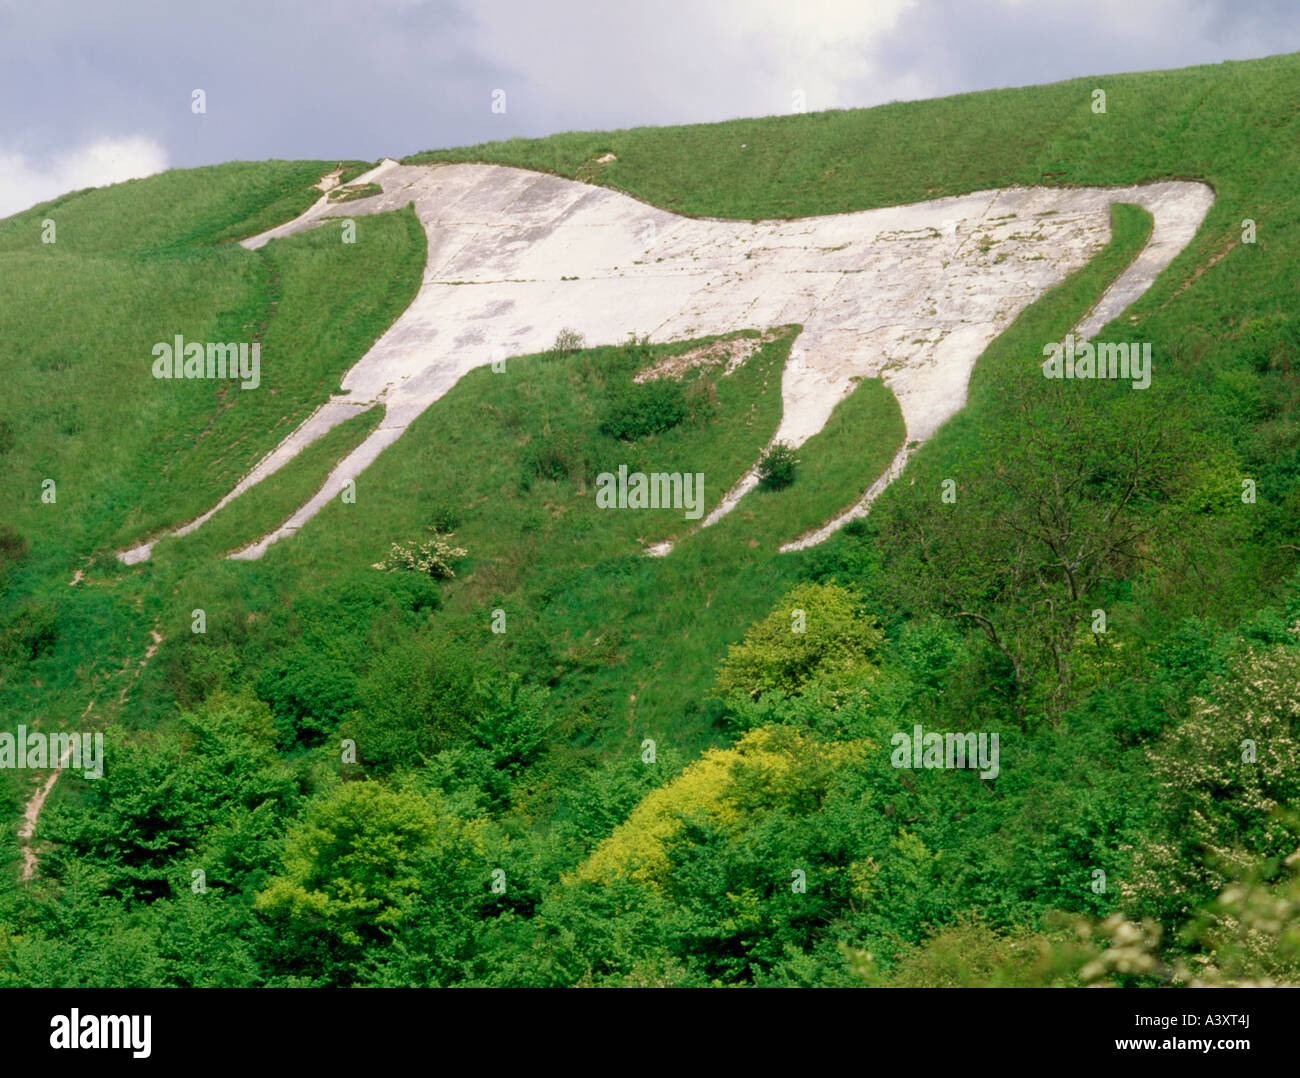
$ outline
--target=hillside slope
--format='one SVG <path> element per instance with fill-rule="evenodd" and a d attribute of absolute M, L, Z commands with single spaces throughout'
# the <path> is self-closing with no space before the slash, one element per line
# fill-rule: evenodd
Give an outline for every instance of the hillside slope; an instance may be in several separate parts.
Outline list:
<path fill-rule="evenodd" d="M 0 898 L 0 984 L 551 984 L 1160 983 L 1201 954 L 1200 978 L 1296 980 L 1295 889 L 1281 860 L 1300 843 L 1295 825 L 1269 810 L 1296 798 L 1300 635 L 1300 327 L 1293 300 L 1300 247 L 1298 55 L 841 112 L 523 141 L 421 154 L 411 162 L 478 161 L 546 171 L 613 187 L 675 213 L 744 219 L 842 213 L 1021 184 L 1108 187 L 1173 179 L 1210 183 L 1216 199 L 1193 241 L 1100 338 L 1152 349 L 1151 387 L 1042 378 L 1043 348 L 1080 323 L 1148 240 L 1149 218 L 1116 206 L 1106 247 L 1018 315 L 978 358 L 966 406 L 921 447 L 867 515 L 810 550 L 780 555 L 778 545 L 856 498 L 904 440 L 899 406 L 880 381 L 863 380 L 804 447 L 792 486 L 760 493 L 662 560 L 640 549 L 681 527 L 680 512 L 602 513 L 593 503 L 595 478 L 613 459 L 630 467 L 741 476 L 776 432 L 793 327 L 758 325 L 712 340 L 555 349 L 469 372 L 364 473 L 353 502 L 336 501 L 257 563 L 213 558 L 245 543 L 367 430 L 348 427 L 263 498 L 223 509 L 219 534 L 160 540 L 149 563 L 124 567 L 113 552 L 205 510 L 323 399 L 406 308 L 425 274 L 427 242 L 409 209 L 364 218 L 367 238 L 350 250 L 319 230 L 246 252 L 228 244 L 301 213 L 331 162 L 220 166 L 74 195 L 0 223 L 0 291 L 21 317 L 0 325 L 0 356 L 17 392 L 0 409 L 6 478 L 0 500 L 0 702 L 5 726 L 105 730 L 105 778 L 61 780 L 40 818 L 40 878 L 22 885 L 13 831 Z M 165 397 L 132 377 L 152 345 L 178 331 L 195 340 L 262 335 L 270 393 L 231 394 L 194 382 Z M 1000 736 L 999 773 L 895 765 L 892 739 L 916 728 Z M 466 550 L 444 578 L 372 569 L 393 543 L 420 543 L 434 532 Z M 744 338 L 758 342 L 743 365 L 693 364 L 675 390 L 645 391 L 637 372 Z M 1141 936 L 1160 963 L 1108 966 L 1112 913 L 1164 924 L 1164 942 Z M 1220 917 L 1211 903 L 1229 881 L 1273 916 Z M 15 822 L 38 773 L 5 769 L 5 797 Z M 44 218 L 58 220 L 58 244 L 37 245 Z M 1259 767 L 1241 766 L 1243 740 L 1256 744 Z"/>

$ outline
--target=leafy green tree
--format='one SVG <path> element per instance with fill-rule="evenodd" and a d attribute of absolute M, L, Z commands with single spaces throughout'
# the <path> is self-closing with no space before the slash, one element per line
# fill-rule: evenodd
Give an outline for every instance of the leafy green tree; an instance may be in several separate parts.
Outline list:
<path fill-rule="evenodd" d="M 167 972 L 159 949 L 157 923 L 146 908 L 130 908 L 116 896 L 112 873 L 80 861 L 69 865 L 56 886 L 48 881 L 36 883 L 36 890 L 14 923 L 0 927 L 0 987 L 16 988 L 155 987 L 165 984 Z"/>
<path fill-rule="evenodd" d="M 269 703 L 275 716 L 279 742 L 282 747 L 319 744 L 359 704 L 355 677 L 337 656 L 319 648 L 299 645 L 290 648 L 282 659 L 264 672 L 258 684 L 258 695 Z"/>
<path fill-rule="evenodd" d="M 178 877 L 190 881 L 185 859 L 193 856 L 213 827 L 227 823 L 241 811 L 259 810 L 264 818 L 295 804 L 299 793 L 294 771 L 275 756 L 275 731 L 269 709 L 254 697 L 219 695 L 195 711 L 183 714 L 153 738 L 115 728 L 106 731 L 103 776 L 84 783 L 84 804 L 62 803 L 43 812 L 39 836 L 55 844 L 43 861 L 43 870 L 57 878 L 79 859 L 106 871 L 110 893 L 149 900 L 170 894 Z"/>
<path fill-rule="evenodd" d="M 256 987 L 263 983 L 263 975 L 249 942 L 251 923 L 250 904 L 242 894 L 233 894 L 215 886 L 198 894 L 182 883 L 175 898 L 151 903 L 149 911 L 158 928 L 158 949 L 167 987 L 230 988 Z"/>
<path fill-rule="evenodd" d="M 1071 700 L 1073 654 L 1081 643 L 1101 646 L 1089 630 L 1095 608 L 1106 607 L 1115 590 L 1142 570 L 1178 562 L 1185 554 L 1188 509 L 1180 500 L 1194 496 L 1200 460 L 1220 461 L 1225 451 L 1210 447 L 1178 412 L 1176 397 L 1165 406 L 1171 421 L 1153 430 L 1149 423 L 1150 400 L 1133 403 L 1132 395 L 1097 399 L 1050 384 L 1012 391 L 974 443 L 940 463 L 933 454 L 919 460 L 915 483 L 889 490 L 875 510 L 885 561 L 883 576 L 898 606 L 932 611 L 980 631 L 1005 667 L 1012 702 L 1026 723 L 1043 713 L 1057 719 Z"/>
<path fill-rule="evenodd" d="M 431 870 L 430 859 L 439 860 L 446 849 L 464 840 L 463 827 L 453 814 L 441 808 L 437 795 L 427 796 L 409 788 L 390 789 L 377 781 L 342 783 L 309 804 L 302 821 L 287 836 L 281 870 L 256 897 L 255 909 L 283 934 L 285 960 L 308 958 L 308 968 L 325 960 L 324 968 L 316 967 L 329 978 L 347 981 L 366 948 L 384 943 L 409 914 L 422 881 Z"/>
<path fill-rule="evenodd" d="M 464 741 L 440 753 L 430 764 L 430 769 L 440 777 L 440 784 L 447 790 L 470 788 L 482 793 L 486 808 L 500 809 L 511 801 L 515 784 L 526 770 L 536 762 L 541 752 L 548 725 L 544 717 L 549 693 L 545 688 L 525 684 L 517 673 L 502 677 L 482 677 L 475 683 L 472 702 L 473 710 Z"/>

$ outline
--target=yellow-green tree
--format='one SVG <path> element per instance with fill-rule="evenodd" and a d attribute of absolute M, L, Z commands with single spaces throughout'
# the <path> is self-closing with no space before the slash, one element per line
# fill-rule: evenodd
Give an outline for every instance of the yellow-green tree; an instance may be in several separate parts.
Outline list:
<path fill-rule="evenodd" d="M 838 689 L 872 676 L 883 633 L 873 618 L 862 612 L 860 596 L 850 589 L 833 584 L 805 583 L 790 590 L 763 620 L 750 627 L 742 641 L 731 646 L 717 673 L 717 693 L 724 697 L 739 693 L 755 700 L 769 690 L 796 696 L 814 681 Z"/>
<path fill-rule="evenodd" d="M 707 820 L 723 828 L 738 831 L 774 809 L 814 811 L 838 770 L 858 764 L 869 746 L 865 741 L 824 742 L 787 727 L 764 727 L 746 733 L 732 748 L 708 750 L 671 782 L 650 792 L 574 873 L 576 881 L 601 882 L 626 877 L 654 886 L 661 885 L 669 870 L 668 846 L 681 832 L 686 820 Z"/>
<path fill-rule="evenodd" d="M 297 932 L 323 933 L 347 948 L 357 948 L 400 923 L 405 901 L 419 886 L 419 867 L 449 836 L 434 802 L 415 791 L 388 788 L 376 782 L 343 783 L 309 808 L 303 821 L 287 838 L 282 870 L 256 898 L 255 908 Z"/>

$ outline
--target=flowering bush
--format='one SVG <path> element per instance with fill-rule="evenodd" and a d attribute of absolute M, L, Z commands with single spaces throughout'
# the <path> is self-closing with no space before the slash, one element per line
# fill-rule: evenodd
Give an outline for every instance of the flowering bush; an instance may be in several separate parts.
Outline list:
<path fill-rule="evenodd" d="M 372 568 L 389 571 L 410 570 L 425 573 L 437 579 L 453 578 L 455 574 L 450 564 L 452 559 L 466 556 L 468 550 L 451 545 L 451 534 L 443 534 L 435 531 L 430 539 L 421 542 L 393 543 L 388 557 L 383 561 L 374 564 Z"/>
<path fill-rule="evenodd" d="M 1160 785 L 1152 836 L 1135 851 L 1131 874 L 1121 889 L 1138 913 L 1170 921 L 1183 917 L 1241 877 L 1246 865 L 1260 859 L 1280 860 L 1300 845 L 1300 822 L 1285 811 L 1300 802 L 1300 648 L 1284 643 L 1240 656 L 1205 699 L 1195 700 L 1192 714 L 1149 751 L 1150 765 Z"/>

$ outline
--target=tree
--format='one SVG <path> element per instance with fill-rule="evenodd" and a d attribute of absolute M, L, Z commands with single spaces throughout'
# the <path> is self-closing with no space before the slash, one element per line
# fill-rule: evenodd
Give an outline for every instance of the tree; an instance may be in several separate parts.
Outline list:
<path fill-rule="evenodd" d="M 729 749 L 710 749 L 668 784 L 650 791 L 605 841 L 601 842 L 575 874 L 576 879 L 598 882 L 627 877 L 640 880 L 653 887 L 663 887 L 670 873 L 670 847 L 690 821 L 697 827 L 709 821 L 727 830 L 739 830 L 775 810 L 807 814 L 817 813 L 839 770 L 859 765 L 869 746 L 863 741 L 824 742 L 789 727 L 767 727 L 748 732 Z"/>
<path fill-rule="evenodd" d="M 472 694 L 473 717 L 468 726 L 466 740 L 440 753 L 430 766 L 432 773 L 443 781 L 445 790 L 474 787 L 482 794 L 487 807 L 502 808 L 512 800 L 515 783 L 523 772 L 536 761 L 541 752 L 547 727 L 543 717 L 549 693 L 544 687 L 526 685 L 517 673 L 504 677 L 484 677 L 475 682 Z"/>
<path fill-rule="evenodd" d="M 1078 643 L 1095 635 L 1087 631 L 1095 609 L 1141 569 L 1179 558 L 1187 515 L 1178 500 L 1193 487 L 1196 457 L 1206 451 L 1186 422 L 1171 420 L 1152 429 L 1148 413 L 1128 399 L 1084 399 L 1075 385 L 1054 385 L 1011 394 L 998 417 L 990 419 L 974 453 L 919 459 L 914 482 L 886 493 L 875 513 L 886 558 L 884 579 L 903 609 L 919 606 L 980 630 L 1006 667 L 1016 710 L 1025 722 L 1036 707 L 1056 718 L 1070 702 L 1071 660 Z M 939 497 L 946 478 L 953 477 L 955 502 Z"/>
<path fill-rule="evenodd" d="M 366 944 L 380 943 L 402 920 L 407 899 L 419 889 L 418 863 L 448 838 L 435 801 L 411 790 L 393 790 L 375 781 L 342 783 L 312 803 L 286 840 L 281 871 L 255 899 L 255 908 L 294 937 L 321 937 L 335 960 L 355 960 Z"/>
<path fill-rule="evenodd" d="M 1171 920 L 1188 916 L 1192 908 L 1210 900 L 1232 880 L 1241 878 L 1248 865 L 1271 859 L 1276 863 L 1300 846 L 1300 822 L 1282 812 L 1300 800 L 1300 647 L 1286 644 L 1248 651 L 1236 659 L 1206 697 L 1195 701 L 1192 716 L 1172 730 L 1148 755 L 1161 790 L 1156 808 L 1155 831 L 1135 853 L 1132 878 L 1122 891 L 1137 913 Z"/>
<path fill-rule="evenodd" d="M 717 674 L 716 689 L 720 696 L 739 694 L 757 700 L 764 692 L 775 691 L 796 696 L 815 680 L 841 686 L 872 676 L 883 634 L 875 621 L 860 610 L 860 597 L 853 591 L 834 584 L 807 583 L 796 586 L 779 601 L 768 616 L 748 630 L 740 643 L 732 644 Z"/>
<path fill-rule="evenodd" d="M 275 756 L 275 728 L 268 708 L 254 697 L 218 695 L 193 712 L 183 714 L 153 738 L 112 729 L 106 732 L 103 776 L 85 784 L 85 801 L 80 805 L 61 803 L 43 813 L 40 837 L 56 844 L 44 860 L 44 869 L 59 878 L 79 859 L 107 871 L 107 891 L 128 898 L 161 898 L 171 893 L 178 878 L 189 881 L 187 861 L 200 847 L 212 829 L 227 824 L 245 810 L 267 816 L 272 808 L 293 804 L 297 793 L 294 771 Z"/>
<path fill-rule="evenodd" d="M 586 339 L 582 333 L 574 329 L 566 327 L 559 330 L 551 348 L 551 354 L 556 357 L 566 357 L 584 348 Z"/>
<path fill-rule="evenodd" d="M 412 541 L 405 544 L 392 543 L 388 557 L 384 560 L 373 564 L 372 568 L 389 571 L 412 571 L 426 574 L 436 579 L 449 579 L 455 576 L 451 561 L 467 556 L 468 550 L 452 545 L 452 537 L 432 530 L 431 538 L 421 541 Z"/>

